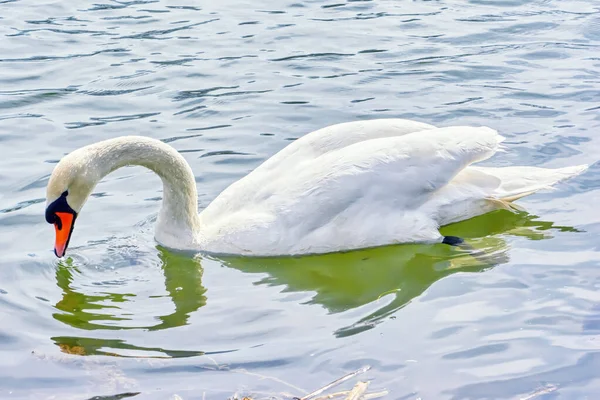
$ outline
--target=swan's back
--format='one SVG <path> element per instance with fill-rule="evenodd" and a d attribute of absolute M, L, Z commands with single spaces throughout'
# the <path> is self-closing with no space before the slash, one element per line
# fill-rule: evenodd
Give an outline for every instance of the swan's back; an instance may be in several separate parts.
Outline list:
<path fill-rule="evenodd" d="M 280 168 L 288 166 L 294 166 L 300 163 L 308 162 L 324 154 L 339 150 L 354 144 L 375 139 L 397 137 L 412 133 L 435 128 L 435 126 L 411 120 L 389 118 L 391 119 L 382 119 L 346 122 L 325 127 L 309 133 L 296 140 L 268 159 L 255 170 Z"/>
<path fill-rule="evenodd" d="M 241 203 L 251 202 L 255 189 L 267 186 L 271 187 L 274 179 L 278 181 L 281 177 L 286 180 L 294 175 L 294 171 L 312 168 L 320 169 L 319 164 L 314 164 L 320 156 L 336 152 L 358 143 L 362 143 L 376 139 L 400 137 L 409 134 L 436 128 L 431 125 L 411 120 L 390 118 L 373 120 L 346 122 L 325 127 L 309 133 L 296 140 L 265 161 L 242 179 L 233 183 L 220 194 L 218 204 L 212 203 L 211 210 L 218 210 L 214 214 L 222 214 L 230 206 L 239 207 Z"/>
<path fill-rule="evenodd" d="M 267 254 L 283 247 L 293 253 L 302 253 L 323 245 L 332 251 L 336 249 L 367 247 L 383 242 L 417 239 L 421 241 L 434 241 L 440 238 L 435 219 L 425 213 L 422 208 L 439 190 L 445 186 L 462 170 L 470 164 L 487 158 L 494 154 L 503 138 L 495 130 L 484 127 L 449 127 L 428 129 L 397 136 L 368 139 L 333 150 L 295 164 L 286 163 L 286 169 L 264 169 L 248 175 L 223 192 L 201 215 L 203 222 L 215 229 L 208 236 L 221 236 L 218 242 L 247 243 L 248 248 L 259 248 L 267 244 L 272 247 L 263 249 Z"/>

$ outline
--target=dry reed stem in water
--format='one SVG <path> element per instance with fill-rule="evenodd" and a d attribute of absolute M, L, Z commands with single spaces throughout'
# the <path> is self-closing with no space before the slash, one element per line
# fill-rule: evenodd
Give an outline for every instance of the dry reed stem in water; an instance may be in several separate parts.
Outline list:
<path fill-rule="evenodd" d="M 366 391 L 369 385 L 369 382 L 365 382 L 359 381 L 350 392 L 346 398 L 345 400 L 359 400 L 361 397 Z"/>
<path fill-rule="evenodd" d="M 227 371 L 229 371 L 257 377 L 262 379 L 269 380 L 280 383 L 289 387 L 301 393 L 306 391 L 296 386 L 281 379 L 274 377 L 251 372 L 248 371 L 244 369 L 238 369 L 231 369 Z"/>
<path fill-rule="evenodd" d="M 367 371 L 372 367 L 369 366 L 365 366 L 355 371 L 340 378 L 305 396 L 298 400 L 308 400 L 319 395 L 325 391 L 339 385 L 344 382 L 354 377 L 359 374 L 363 373 Z"/>
<path fill-rule="evenodd" d="M 362 400 L 368 400 L 380 398 L 385 396 L 389 394 L 390 393 L 386 390 L 382 390 L 384 391 L 370 393 L 366 393 L 362 398 Z"/>
<path fill-rule="evenodd" d="M 384 390 L 378 392 L 366 393 L 362 396 L 362 400 L 371 400 L 380 398 L 385 396 L 389 394 L 389 391 Z M 347 396 L 351 391 L 348 390 L 329 394 L 313 399 L 316 400 L 328 400 L 343 396 Z"/>
<path fill-rule="evenodd" d="M 327 390 L 339 385 L 358 375 L 367 371 L 372 367 L 365 366 L 357 370 L 344 376 L 301 398 L 288 394 L 281 393 L 282 397 L 294 400 L 327 400 L 344 397 L 344 400 L 369 400 L 381 398 L 389 394 L 388 390 L 383 390 L 378 392 L 366 393 L 368 387 L 370 382 L 366 382 L 360 381 L 354 386 L 352 390 L 348 390 L 327 394 L 317 397 Z M 248 372 L 242 369 L 230 370 L 231 371 L 261 377 L 259 378 L 274 380 L 292 387 L 294 386 L 286 382 L 276 378 Z M 239 396 L 237 392 L 229 400 L 239 400 Z M 252 397 L 246 397 L 241 400 L 256 400 Z M 274 394 L 270 394 L 269 399 L 273 399 Z"/>
<path fill-rule="evenodd" d="M 349 390 L 345 390 L 347 391 L 343 391 L 329 394 L 313 399 L 316 400 L 327 400 L 343 396 L 347 396 L 350 392 Z"/>
<path fill-rule="evenodd" d="M 540 389 L 533 393 L 524 397 L 522 397 L 518 400 L 530 400 L 538 396 L 556 391 L 558 387 L 553 385 L 542 389 Z"/>

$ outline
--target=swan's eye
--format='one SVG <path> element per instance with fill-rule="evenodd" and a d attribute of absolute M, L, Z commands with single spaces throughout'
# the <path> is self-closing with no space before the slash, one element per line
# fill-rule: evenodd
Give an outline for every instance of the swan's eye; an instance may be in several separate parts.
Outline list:
<path fill-rule="evenodd" d="M 62 230 L 62 222 L 61 218 L 57 215 L 53 213 L 47 213 L 46 218 L 47 222 L 56 226 L 57 229 Z"/>
<path fill-rule="evenodd" d="M 48 224 L 55 224 L 58 217 L 57 216 L 51 209 L 50 211 L 50 206 L 46 211 L 45 218 Z"/>

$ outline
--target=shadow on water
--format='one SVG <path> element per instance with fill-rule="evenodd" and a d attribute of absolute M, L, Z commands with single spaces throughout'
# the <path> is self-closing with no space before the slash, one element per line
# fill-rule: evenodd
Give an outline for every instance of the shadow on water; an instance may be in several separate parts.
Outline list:
<path fill-rule="evenodd" d="M 350 336 L 372 328 L 409 303 L 437 281 L 456 272 L 482 272 L 508 261 L 508 245 L 504 239 L 508 236 L 521 236 L 533 240 L 548 238 L 552 230 L 574 232 L 575 228 L 554 226 L 552 222 L 538 221 L 537 217 L 523 212 L 515 213 L 501 210 L 442 228 L 442 234 L 463 236 L 472 248 L 466 250 L 443 245 L 397 245 L 342 253 L 297 257 L 265 258 L 230 257 L 218 259 L 223 265 L 248 274 L 260 274 L 254 285 L 281 286 L 283 292 L 309 292 L 314 294 L 307 304 L 319 304 L 333 314 L 347 311 L 382 300 L 382 306 L 350 325 L 333 333 L 339 337 Z M 63 290 L 62 299 L 54 306 L 61 311 L 54 314 L 54 318 L 75 328 L 89 331 L 137 329 L 155 331 L 186 325 L 190 315 L 207 304 L 206 288 L 202 284 L 203 270 L 200 257 L 191 257 L 158 248 L 165 280 L 166 290 L 175 307 L 171 314 L 156 317 L 160 322 L 156 325 L 125 327 L 114 324 L 120 319 L 110 311 L 127 298 L 136 295 L 109 293 L 88 295 L 73 288 L 74 273 L 78 267 L 69 262 L 60 263 L 56 272 L 57 285 Z M 118 339 L 100 339 L 62 336 L 52 338 L 62 351 L 82 355 L 120 355 L 100 349 L 132 350 L 163 353 L 165 357 L 187 357 L 206 354 L 202 352 L 182 351 L 135 346 Z M 104 301 L 110 302 L 110 306 L 102 305 Z"/>

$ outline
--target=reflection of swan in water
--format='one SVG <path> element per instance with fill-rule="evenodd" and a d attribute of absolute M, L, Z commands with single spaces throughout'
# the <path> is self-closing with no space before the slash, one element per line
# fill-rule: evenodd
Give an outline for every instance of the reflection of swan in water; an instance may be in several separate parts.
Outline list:
<path fill-rule="evenodd" d="M 570 231 L 575 229 L 567 227 L 556 227 L 550 222 L 539 221 L 527 213 L 513 213 L 502 210 L 449 226 L 442 230 L 444 234 L 450 235 L 459 230 L 468 240 L 472 249 L 466 252 L 445 246 L 415 245 L 405 245 L 382 247 L 345 253 L 301 257 L 252 259 L 248 258 L 228 258 L 223 260 L 226 265 L 245 272 L 269 275 L 255 283 L 274 286 L 283 285 L 288 292 L 303 291 L 316 293 L 310 302 L 322 305 L 331 313 L 343 312 L 370 303 L 390 294 L 395 295 L 391 301 L 382 301 L 383 306 L 349 326 L 336 332 L 336 336 L 348 336 L 370 329 L 418 296 L 439 279 L 456 272 L 480 272 L 508 261 L 507 246 L 501 236 L 492 236 L 501 233 L 527 237 L 533 240 L 546 238 L 545 231 L 551 228 Z"/>
<path fill-rule="evenodd" d="M 74 282 L 80 272 L 71 260 L 59 263 L 56 273 L 57 284 L 63 291 L 62 299 L 54 306 L 59 311 L 54 314 L 54 318 L 77 329 L 90 330 L 119 330 L 142 329 L 154 331 L 186 325 L 190 315 L 206 304 L 205 288 L 202 284 L 203 270 L 198 260 L 183 255 L 160 250 L 158 254 L 165 279 L 165 286 L 167 294 L 174 304 L 175 310 L 170 314 L 155 317 L 161 322 L 148 326 L 124 326 L 117 323 L 125 318 L 111 314 L 111 309 L 119 308 L 118 304 L 137 296 L 133 294 L 109 293 L 107 288 L 102 288 L 102 294 L 85 294 L 83 288 L 77 288 Z M 66 352 L 83 355 L 112 353 L 98 349 L 108 348 L 132 351 L 161 352 L 170 357 L 185 357 L 203 354 L 204 352 L 182 351 L 143 347 L 128 344 L 122 339 L 101 339 L 81 337 L 54 337 L 53 340 Z"/>
<path fill-rule="evenodd" d="M 371 303 L 385 296 L 380 308 L 351 325 L 334 332 L 338 336 L 352 335 L 373 327 L 420 295 L 436 281 L 455 272 L 480 272 L 507 261 L 507 244 L 498 234 L 519 235 L 534 240 L 546 238 L 548 230 L 574 231 L 573 228 L 553 226 L 552 222 L 543 222 L 526 213 L 513 213 L 502 210 L 446 227 L 443 233 L 450 235 L 459 230 L 474 249 L 466 252 L 444 245 L 398 245 L 343 253 L 298 257 L 270 258 L 222 258 L 218 260 L 225 265 L 245 273 L 260 274 L 259 285 L 284 286 L 287 292 L 315 292 L 310 303 L 323 305 L 330 313 L 340 313 Z M 57 285 L 63 289 L 63 298 L 56 304 L 57 312 L 55 318 L 75 328 L 87 330 L 119 330 L 136 329 L 159 330 L 185 325 L 190 315 L 209 302 L 201 282 L 203 270 L 199 259 L 159 249 L 167 292 L 175 307 L 175 312 L 157 318 L 162 322 L 149 326 L 122 326 L 112 310 L 129 295 L 107 293 L 104 287 L 102 295 L 87 295 L 74 288 L 73 280 L 78 276 L 76 266 L 60 263 L 56 273 Z M 136 350 L 148 353 L 162 353 L 169 357 L 185 357 L 203 354 L 202 352 L 182 351 L 135 346 L 122 340 L 75 337 L 56 337 L 52 339 L 65 351 L 77 354 L 113 354 L 105 348 L 130 352 Z M 387 295 L 394 295 L 393 299 L 387 300 Z M 108 306 L 102 302 L 112 302 Z"/>

